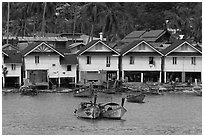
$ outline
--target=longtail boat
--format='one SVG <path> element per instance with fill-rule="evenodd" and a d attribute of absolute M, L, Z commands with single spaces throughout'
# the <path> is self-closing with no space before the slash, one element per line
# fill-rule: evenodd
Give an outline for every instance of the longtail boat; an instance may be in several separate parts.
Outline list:
<path fill-rule="evenodd" d="M 100 114 L 100 109 L 98 105 L 97 103 L 96 105 L 96 102 L 97 96 L 94 96 L 94 103 L 90 102 L 82 102 L 80 103 L 78 108 L 77 109 L 76 108 L 74 112 L 77 117 L 81 118 L 94 119 L 99 118 Z"/>
<path fill-rule="evenodd" d="M 122 102 L 120 106 L 118 103 L 112 103 L 112 102 L 104 104 L 100 104 L 101 113 L 101 117 L 103 118 L 116 119 L 121 119 L 123 116 L 127 111 L 123 106 L 124 106 L 125 98 L 122 98 Z"/>
<path fill-rule="evenodd" d="M 127 95 L 126 100 L 127 98 L 127 102 L 132 102 L 139 103 L 143 103 L 143 101 L 146 95 L 144 94 L 140 94 L 138 95 Z"/>

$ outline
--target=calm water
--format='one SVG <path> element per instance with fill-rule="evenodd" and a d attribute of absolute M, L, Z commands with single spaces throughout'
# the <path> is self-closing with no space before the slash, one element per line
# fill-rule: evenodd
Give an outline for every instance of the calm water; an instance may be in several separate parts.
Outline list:
<path fill-rule="evenodd" d="M 180 95 L 166 94 L 162 96 L 146 96 L 145 103 L 138 104 L 125 102 L 125 107 L 128 111 L 121 120 L 92 120 L 76 118 L 73 112 L 81 101 L 89 101 L 92 99 L 82 98 L 74 98 L 71 93 L 67 94 L 49 94 L 43 93 L 34 97 L 26 96 L 22 96 L 18 94 L 10 94 L 2 95 L 2 135 L 10 134 L 8 135 L 19 134 L 30 134 L 37 135 L 41 134 L 48 135 L 82 134 L 80 135 L 89 134 L 105 135 L 108 134 L 121 134 L 119 135 L 128 134 L 144 134 L 149 135 L 154 134 L 158 134 L 162 135 L 167 134 L 202 134 L 202 97 L 190 95 Z M 97 102 L 103 102 L 112 101 L 120 103 L 122 95 L 113 95 L 99 94 Z"/>

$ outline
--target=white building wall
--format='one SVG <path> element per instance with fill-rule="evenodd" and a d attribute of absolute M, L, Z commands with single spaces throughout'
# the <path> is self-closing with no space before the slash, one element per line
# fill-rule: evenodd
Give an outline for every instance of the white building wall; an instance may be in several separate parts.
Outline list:
<path fill-rule="evenodd" d="M 87 64 L 87 56 L 82 56 L 84 55 L 78 57 L 79 61 L 78 59 L 79 63 L 79 71 L 92 71 L 107 70 L 111 70 L 118 71 L 118 56 L 111 56 L 110 63 L 110 67 L 106 67 L 106 58 L 108 55 L 107 56 L 103 55 L 104 56 L 100 55 L 102 56 L 98 55 L 92 55 L 91 58 L 91 64 Z"/>
<path fill-rule="evenodd" d="M 21 83 L 21 65 L 23 64 L 19 63 L 13 63 L 13 64 L 17 65 L 16 66 L 15 70 L 12 70 L 12 63 L 5 63 L 4 62 L 4 55 L 2 55 L 2 65 L 5 67 L 7 67 L 8 74 L 7 72 L 6 77 L 19 77 L 19 86 Z M 3 78 L 3 86 L 5 83 L 5 79 Z M 3 75 L 1 76 L 3 77 Z"/>
<path fill-rule="evenodd" d="M 191 64 L 191 57 L 177 57 L 177 64 L 173 64 L 173 57 L 165 57 L 165 60 L 164 71 L 178 71 L 182 72 L 180 71 L 189 72 L 201 72 L 202 70 L 202 57 L 196 57 L 196 63 L 195 65 Z"/>
<path fill-rule="evenodd" d="M 5 63 L 7 64 L 1 64 L 5 67 L 7 67 L 8 74 L 7 72 L 6 77 L 19 77 L 19 85 L 21 85 L 21 63 L 15 63 L 17 64 L 14 63 L 16 66 L 15 70 L 12 70 L 12 66 L 13 65 L 9 64 Z M 3 86 L 5 83 L 5 78 L 3 78 Z"/>
<path fill-rule="evenodd" d="M 60 56 L 58 55 L 50 55 L 52 56 L 44 55 L 40 55 L 39 59 L 39 63 L 36 64 L 35 61 L 35 56 L 33 55 L 27 55 L 25 58 L 25 70 L 48 70 L 48 75 L 50 78 L 67 77 L 76 77 L 76 65 L 72 65 L 71 71 L 67 71 L 67 65 L 60 65 L 60 59 L 59 61 Z M 55 66 L 52 65 L 55 64 Z"/>
<path fill-rule="evenodd" d="M 16 69 L 14 70 L 12 70 L 12 64 L 4 64 L 5 67 L 7 67 L 8 72 L 6 76 L 7 77 L 20 77 L 21 75 L 21 64 L 18 63 L 18 64 L 13 63 L 16 65 Z"/>
<path fill-rule="evenodd" d="M 150 68 L 149 61 L 149 57 L 139 57 L 135 56 L 134 59 L 134 64 L 130 64 L 130 57 L 128 54 L 127 56 L 123 56 L 122 59 L 122 71 L 160 71 L 161 69 L 161 57 L 154 57 L 154 59 L 155 65 L 151 67 Z"/>

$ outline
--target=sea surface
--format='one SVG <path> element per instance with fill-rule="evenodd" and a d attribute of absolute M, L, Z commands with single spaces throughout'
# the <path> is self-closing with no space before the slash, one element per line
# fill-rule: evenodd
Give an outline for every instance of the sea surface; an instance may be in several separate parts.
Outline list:
<path fill-rule="evenodd" d="M 17 93 L 2 94 L 2 134 L 5 135 L 202 135 L 202 97 L 189 94 L 173 94 L 167 93 L 163 95 L 147 95 L 144 101 L 146 103 L 133 103 L 125 102 L 125 108 L 127 109 L 127 113 L 122 118 L 122 120 L 109 120 L 105 119 L 93 120 L 77 118 L 74 114 L 74 109 L 78 107 L 78 104 L 83 101 L 89 101 L 93 98 L 79 98 L 73 97 L 72 93 L 41 93 L 36 96 L 24 96 Z M 122 98 L 126 95 L 110 95 L 102 93 L 98 95 L 97 102 L 114 102 L 121 103 Z"/>

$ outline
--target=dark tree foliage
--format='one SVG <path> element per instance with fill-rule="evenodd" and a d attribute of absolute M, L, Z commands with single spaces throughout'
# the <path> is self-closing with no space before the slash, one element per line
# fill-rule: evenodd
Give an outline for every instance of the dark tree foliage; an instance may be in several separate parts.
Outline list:
<path fill-rule="evenodd" d="M 56 33 L 56 34 L 65 32 L 68 33 L 83 33 L 88 35 L 97 37 L 99 36 L 99 32 L 103 32 L 105 37 L 110 41 L 114 41 L 122 38 L 129 33 L 135 30 L 164 29 L 168 27 L 178 30 L 176 34 L 184 34 L 186 39 L 192 39 L 197 42 L 201 42 L 202 36 L 202 2 L 91 2 L 93 3 L 87 2 L 10 2 L 9 34 L 15 36 L 33 36 L 34 34 L 45 33 Z M 2 2 L 2 31 L 3 35 L 6 35 L 7 11 L 8 2 Z M 169 20 L 167 25 L 166 20 Z"/>

